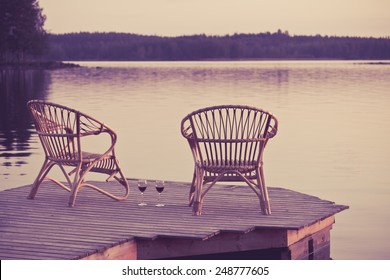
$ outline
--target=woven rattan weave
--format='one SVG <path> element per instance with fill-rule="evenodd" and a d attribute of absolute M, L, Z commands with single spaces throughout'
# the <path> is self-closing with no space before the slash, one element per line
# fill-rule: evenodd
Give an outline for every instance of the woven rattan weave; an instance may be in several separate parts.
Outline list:
<path fill-rule="evenodd" d="M 271 114 L 255 107 L 230 105 L 203 108 L 189 114 L 181 121 L 181 133 L 187 139 L 190 146 L 195 164 L 193 179 L 188 201 L 193 207 L 194 215 L 201 215 L 204 196 L 217 181 L 239 181 L 246 182 L 258 196 L 262 213 L 267 215 L 271 214 L 271 210 L 267 187 L 265 183 L 263 168 L 263 153 L 268 140 L 276 135 L 278 127 L 278 120 Z M 207 188 L 203 186 L 209 183 Z"/>
<path fill-rule="evenodd" d="M 128 197 L 129 191 L 129 186 L 127 180 L 122 172 L 117 158 L 115 154 L 114 147 L 117 140 L 117 136 L 115 132 L 107 126 L 99 121 L 87 115 L 73 109 L 60 105 L 39 100 L 31 100 L 27 105 L 30 111 L 34 121 L 35 127 L 45 153 L 45 160 L 37 177 L 33 184 L 31 191 L 28 198 L 32 199 L 36 196 L 39 187 L 43 180 L 48 179 L 70 192 L 69 202 L 69 206 L 73 207 L 79 190 L 84 187 L 88 187 L 96 190 L 116 200 L 122 200 Z M 85 177 L 90 172 L 95 172 L 109 175 L 107 181 L 114 178 L 124 187 L 124 194 L 120 196 L 116 195 L 95 185 L 85 182 Z M 96 140 L 99 141 L 99 136 L 104 134 L 108 135 L 110 139 L 110 144 L 107 150 L 100 153 L 92 153 L 84 151 L 83 139 L 86 137 L 97 137 Z M 60 168 L 66 179 L 68 185 L 47 176 L 52 167 L 57 165 Z M 73 168 L 69 172 L 65 169 L 69 167 Z"/>

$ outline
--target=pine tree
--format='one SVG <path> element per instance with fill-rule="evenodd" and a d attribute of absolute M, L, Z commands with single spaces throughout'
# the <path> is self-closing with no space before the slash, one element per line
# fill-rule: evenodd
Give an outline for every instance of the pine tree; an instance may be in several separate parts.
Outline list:
<path fill-rule="evenodd" d="M 44 28 L 44 24 L 46 17 L 44 16 L 37 0 L 0 0 L 0 62 L 22 62 L 34 56 L 43 52 L 45 44 L 46 32 Z"/>

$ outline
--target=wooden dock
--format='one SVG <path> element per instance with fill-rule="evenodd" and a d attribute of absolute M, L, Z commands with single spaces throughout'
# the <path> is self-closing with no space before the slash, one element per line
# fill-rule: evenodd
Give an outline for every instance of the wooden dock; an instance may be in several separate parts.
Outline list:
<path fill-rule="evenodd" d="M 131 193 L 127 200 L 120 202 L 114 201 L 92 190 L 84 189 L 80 192 L 74 208 L 67 207 L 68 193 L 49 182 L 43 184 L 35 200 L 26 199 L 31 186 L 25 186 L 0 192 L 0 259 L 144 259 L 330 259 L 330 232 L 335 219 L 335 214 L 348 208 L 316 197 L 281 188 L 269 188 L 272 210 L 272 215 L 266 217 L 260 213 L 257 198 L 247 186 L 215 186 L 205 197 L 203 216 L 192 216 L 192 210 L 187 204 L 189 183 L 168 182 L 161 197 L 166 207 L 154 207 L 157 200 L 157 191 L 151 187 L 145 192 L 145 200 L 149 205 L 141 207 L 137 205 L 140 199 L 140 193 L 135 187 L 134 181 L 130 179 Z"/>

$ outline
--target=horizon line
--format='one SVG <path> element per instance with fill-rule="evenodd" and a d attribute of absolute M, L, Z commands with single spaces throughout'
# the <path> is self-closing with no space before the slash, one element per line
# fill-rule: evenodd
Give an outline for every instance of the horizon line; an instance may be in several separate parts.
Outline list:
<path fill-rule="evenodd" d="M 300 34 L 290 34 L 288 30 L 283 31 L 283 30 L 279 29 L 275 32 L 267 31 L 260 32 L 254 33 L 256 32 L 239 32 L 220 34 L 195 33 L 191 34 L 173 35 L 146 34 L 120 31 L 76 31 L 57 33 L 46 31 L 47 34 L 54 35 L 84 34 L 86 33 L 95 34 L 122 34 L 142 36 L 149 37 L 162 37 L 162 38 L 166 37 L 170 38 L 189 37 L 196 36 L 217 37 L 221 37 L 243 35 L 249 35 L 272 34 L 277 34 L 279 33 L 283 35 L 287 35 L 290 37 L 327 37 L 350 38 L 355 38 L 390 39 L 390 35 L 384 36 L 377 36 L 369 35 L 371 36 L 347 35 L 324 35 L 320 34 L 310 35 L 304 34 L 306 35 Z"/>

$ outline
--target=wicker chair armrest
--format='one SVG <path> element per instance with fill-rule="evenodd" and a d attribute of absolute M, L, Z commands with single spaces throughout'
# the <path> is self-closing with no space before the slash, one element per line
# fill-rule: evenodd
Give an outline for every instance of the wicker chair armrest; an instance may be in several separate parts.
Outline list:
<path fill-rule="evenodd" d="M 181 132 L 184 138 L 185 137 L 187 140 L 192 139 L 193 139 L 194 135 L 193 133 L 193 129 L 190 122 L 188 117 L 186 117 L 182 120 L 181 125 Z"/>
<path fill-rule="evenodd" d="M 103 134 L 107 134 L 109 135 L 111 139 L 111 143 L 107 150 L 104 152 L 100 154 L 102 154 L 101 158 L 97 159 L 99 160 L 104 157 L 111 153 L 115 154 L 114 153 L 114 147 L 116 143 L 117 139 L 117 135 L 113 130 L 103 123 L 99 121 L 94 118 L 82 113 L 78 113 L 80 114 L 79 120 L 80 124 L 80 137 L 94 136 L 98 136 Z"/>
<path fill-rule="evenodd" d="M 108 128 L 105 124 L 85 114 L 79 113 L 79 115 L 80 135 L 84 136 L 93 135 L 97 135 L 103 132 L 109 131 L 113 131 L 112 130 Z"/>
<path fill-rule="evenodd" d="M 271 119 L 273 120 L 273 124 L 270 124 L 269 130 L 267 134 L 267 138 L 272 138 L 277 134 L 278 130 L 278 122 L 276 118 L 274 117 Z"/>
<path fill-rule="evenodd" d="M 103 133 L 107 133 L 110 134 L 110 131 L 106 130 L 103 126 L 101 129 L 91 130 L 85 131 L 87 130 L 82 130 L 84 131 L 80 133 L 80 137 L 93 136 L 97 136 Z"/>

